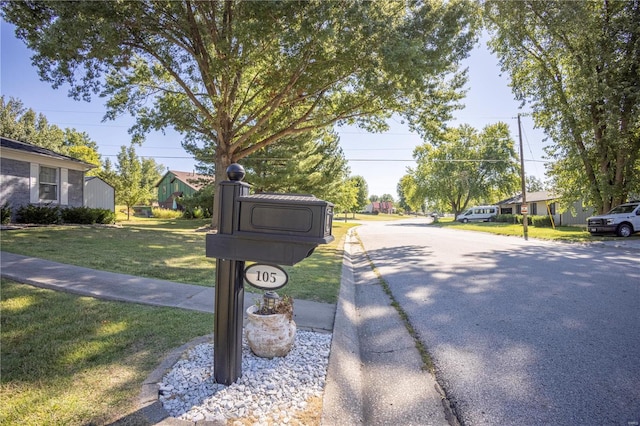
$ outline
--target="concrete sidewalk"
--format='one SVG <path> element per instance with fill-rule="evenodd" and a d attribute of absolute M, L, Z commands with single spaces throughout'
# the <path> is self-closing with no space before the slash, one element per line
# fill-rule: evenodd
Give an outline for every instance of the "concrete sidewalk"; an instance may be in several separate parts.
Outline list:
<path fill-rule="evenodd" d="M 0 274 L 6 278 L 40 287 L 109 300 L 132 302 L 150 305 L 173 307 L 212 313 L 214 312 L 215 293 L 214 288 L 146 278 L 96 270 L 3 252 L 0 252 Z M 313 302 L 304 300 L 294 300 L 295 313 L 294 318 L 298 327 L 305 330 L 332 332 L 334 323 L 335 304 Z M 262 294 L 245 292 L 245 309 L 253 305 Z"/>

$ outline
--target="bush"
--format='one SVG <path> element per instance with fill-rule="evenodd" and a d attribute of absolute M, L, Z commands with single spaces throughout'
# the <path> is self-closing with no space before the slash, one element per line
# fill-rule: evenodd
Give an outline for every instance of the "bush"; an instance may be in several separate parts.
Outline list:
<path fill-rule="evenodd" d="M 214 195 L 215 185 L 208 185 L 195 193 L 191 196 L 182 197 L 178 199 L 179 204 L 184 208 L 183 217 L 188 219 L 199 218 L 210 218 L 212 215 L 212 210 Z"/>
<path fill-rule="evenodd" d="M 510 214 L 497 214 L 495 218 L 496 222 L 509 223 L 514 223 L 512 224 L 519 223 L 518 218 L 516 215 Z"/>
<path fill-rule="evenodd" d="M 78 224 L 91 224 L 95 223 L 98 215 L 96 211 L 94 211 L 98 209 L 93 209 L 86 207 L 70 207 L 61 210 L 61 218 L 63 223 Z"/>
<path fill-rule="evenodd" d="M 155 206 L 152 210 L 152 216 L 156 218 L 167 219 L 174 219 L 182 216 L 182 212 L 175 210 L 167 209 L 156 207 Z"/>
<path fill-rule="evenodd" d="M 106 209 L 94 209 L 97 213 L 95 223 L 102 224 L 114 224 L 116 221 L 116 213 L 110 210 Z"/>
<path fill-rule="evenodd" d="M 547 215 L 548 216 L 530 216 L 530 220 L 534 227 L 552 227 L 552 222 L 551 217 Z"/>
<path fill-rule="evenodd" d="M 0 209 L 0 223 L 2 224 L 6 224 L 10 223 L 11 219 L 12 210 L 10 206 L 9 207 L 8 202 L 5 202 Z"/>
<path fill-rule="evenodd" d="M 62 223 L 73 224 L 110 224 L 115 223 L 115 213 L 107 209 L 103 209 L 83 207 L 71 207 L 62 209 L 58 206 L 51 206 L 27 205 L 19 208 L 17 212 L 17 222 L 22 223 L 45 224 L 58 224 Z"/>
<path fill-rule="evenodd" d="M 21 206 L 17 211 L 16 219 L 18 223 L 48 224 L 57 224 L 61 222 L 60 208 L 57 206 L 52 206 L 48 205 L 44 206 L 30 204 L 25 206 Z"/>

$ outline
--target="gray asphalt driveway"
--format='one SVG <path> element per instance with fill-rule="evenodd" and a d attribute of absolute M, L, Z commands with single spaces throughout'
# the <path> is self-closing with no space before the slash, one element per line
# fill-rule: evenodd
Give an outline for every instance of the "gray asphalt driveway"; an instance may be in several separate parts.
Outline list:
<path fill-rule="evenodd" d="M 466 425 L 633 425 L 640 421 L 640 244 L 612 247 L 605 244 L 581 245 L 548 242 L 436 228 L 416 220 L 404 222 L 369 223 L 356 230 L 367 252 L 434 358 L 438 379 L 456 408 L 459 419 Z"/>

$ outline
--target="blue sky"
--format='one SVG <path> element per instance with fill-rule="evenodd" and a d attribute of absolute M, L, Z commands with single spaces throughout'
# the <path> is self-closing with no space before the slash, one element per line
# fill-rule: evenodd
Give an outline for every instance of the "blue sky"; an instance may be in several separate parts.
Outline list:
<path fill-rule="evenodd" d="M 67 88 L 54 89 L 47 83 L 41 82 L 30 60 L 31 53 L 22 42 L 15 37 L 13 26 L 0 20 L 1 39 L 0 78 L 0 91 L 5 98 L 14 97 L 20 99 L 25 106 L 45 115 L 50 123 L 63 128 L 69 127 L 88 134 L 98 145 L 103 159 L 109 157 L 114 161 L 121 145 L 128 145 L 130 140 L 127 130 L 133 123 L 133 118 L 125 116 L 113 121 L 101 122 L 105 112 L 104 99 L 96 98 L 90 103 L 73 100 L 67 96 Z M 374 134 L 352 127 L 338 129 L 342 147 L 353 175 L 363 176 L 367 182 L 370 194 L 391 194 L 395 199 L 397 184 L 408 168 L 416 165 L 411 156 L 414 148 L 422 143 L 419 136 L 410 132 L 398 119 L 391 119 L 389 132 Z M 509 125 L 517 148 L 518 134 L 516 114 L 528 112 L 519 108 L 519 103 L 514 98 L 508 85 L 509 81 L 506 75 L 501 75 L 497 60 L 482 44 L 474 49 L 464 65 L 469 68 L 468 94 L 464 102 L 467 107 L 457 113 L 457 124 L 466 123 L 480 130 L 486 125 L 502 121 Z M 182 148 L 180 135 L 172 131 L 163 134 L 159 132 L 148 135 L 145 143 L 135 149 L 139 156 L 155 158 L 157 162 L 170 169 L 182 171 L 193 171 L 195 163 Z M 524 152 L 526 174 L 544 179 L 543 148 L 544 133 L 534 128 L 531 117 L 523 116 L 522 121 Z"/>

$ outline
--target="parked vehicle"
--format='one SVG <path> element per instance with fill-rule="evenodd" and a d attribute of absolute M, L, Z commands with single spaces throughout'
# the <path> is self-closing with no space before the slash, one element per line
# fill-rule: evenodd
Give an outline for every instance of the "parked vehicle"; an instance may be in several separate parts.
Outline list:
<path fill-rule="evenodd" d="M 474 221 L 491 222 L 495 221 L 496 216 L 499 212 L 498 206 L 476 206 L 471 208 L 470 208 L 457 217 L 457 221 L 464 223 Z"/>
<path fill-rule="evenodd" d="M 622 204 L 614 208 L 604 215 L 591 217 L 587 218 L 588 231 L 593 235 L 613 233 L 621 237 L 628 237 L 636 232 L 640 232 L 640 201 L 635 201 Z"/>

